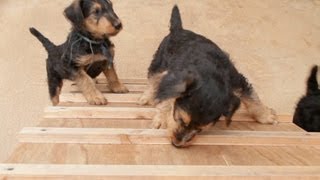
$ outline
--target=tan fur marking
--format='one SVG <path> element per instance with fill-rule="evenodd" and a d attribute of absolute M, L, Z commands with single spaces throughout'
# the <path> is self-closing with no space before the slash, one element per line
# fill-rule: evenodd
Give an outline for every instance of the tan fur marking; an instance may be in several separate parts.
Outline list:
<path fill-rule="evenodd" d="M 109 86 L 112 91 L 112 92 L 117 93 L 125 93 L 129 92 L 128 90 L 119 80 L 113 65 L 112 64 L 111 68 L 106 68 L 103 72 L 105 75 L 107 79 L 108 83 Z"/>
<path fill-rule="evenodd" d="M 77 64 L 80 66 L 86 66 L 95 62 L 107 60 L 107 59 L 104 55 L 100 54 L 96 54 L 92 55 L 93 54 L 90 54 L 82 56 L 77 59 Z"/>
<path fill-rule="evenodd" d="M 59 97 L 60 96 L 63 84 L 63 82 L 61 82 L 61 83 L 56 89 L 56 96 L 55 96 L 51 98 L 51 103 L 52 101 L 53 106 L 57 106 L 59 103 L 60 102 Z"/>
<path fill-rule="evenodd" d="M 80 70 L 79 74 L 78 75 L 75 80 L 77 84 L 77 85 L 81 90 L 83 94 L 87 100 L 89 104 L 96 105 L 103 105 L 107 104 L 107 101 L 101 92 L 95 87 L 95 83 L 94 82 L 87 74 L 84 70 Z"/>
<path fill-rule="evenodd" d="M 61 92 L 61 88 L 59 87 L 57 87 L 56 90 L 56 96 L 55 96 L 51 98 L 51 103 L 52 101 L 53 106 L 57 106 L 59 104 L 60 100 L 59 101 L 59 96 Z"/>
<path fill-rule="evenodd" d="M 91 12 L 93 12 L 97 9 L 101 10 L 102 8 L 100 4 L 98 3 L 94 3 L 94 4 L 91 9 Z"/>
<path fill-rule="evenodd" d="M 197 130 L 188 131 L 188 133 L 184 134 L 184 135 L 181 141 L 176 138 L 175 133 L 178 132 L 185 132 L 185 127 L 181 126 L 181 124 L 174 120 L 170 122 L 172 123 L 168 125 L 168 132 L 171 140 L 174 145 L 175 143 L 175 146 L 184 147 L 186 147 L 190 145 L 194 139 L 191 139 L 197 134 Z M 200 127 L 198 128 L 202 129 L 205 127 Z M 191 140 L 190 142 L 190 138 Z"/>
<path fill-rule="evenodd" d="M 105 35 L 114 35 L 118 33 L 119 31 L 115 29 L 115 28 L 112 24 L 107 18 L 103 16 L 99 19 L 98 19 L 92 14 L 84 20 L 84 25 L 87 30 L 87 31 L 91 32 L 94 37 L 96 38 L 103 39 Z M 97 3 L 94 4 L 91 10 L 93 12 L 97 9 L 101 9 L 101 5 Z"/>
<path fill-rule="evenodd" d="M 157 112 L 153 119 L 152 126 L 152 128 L 158 129 L 161 128 L 168 128 L 169 132 L 170 132 L 171 127 L 174 128 L 172 127 L 176 124 L 173 118 L 173 107 L 175 100 L 176 99 L 170 99 L 172 100 L 167 100 L 160 103 L 156 105 L 156 108 Z"/>
<path fill-rule="evenodd" d="M 149 77 L 148 81 L 148 85 L 147 90 L 145 90 L 143 94 L 140 98 L 138 104 L 143 105 L 154 105 L 155 95 L 155 94 L 162 79 L 167 73 L 167 71 L 164 71 L 164 72 L 157 74 L 151 77 Z"/>
<path fill-rule="evenodd" d="M 208 130 L 216 123 L 208 123 L 210 124 L 200 127 L 198 128 L 202 130 L 200 131 Z"/>
<path fill-rule="evenodd" d="M 243 102 L 247 109 L 249 113 L 255 120 L 263 124 L 275 124 L 277 123 L 277 119 L 276 114 L 274 110 L 267 107 L 261 102 L 256 92 L 253 92 L 251 96 L 249 97 L 242 96 L 241 99 L 242 103 Z"/>
<path fill-rule="evenodd" d="M 186 124 L 184 125 L 189 125 L 190 121 L 191 123 L 191 118 L 189 114 L 185 111 L 179 108 L 177 108 L 175 113 L 176 119 L 180 119 L 178 118 L 182 119 L 182 121 Z"/>
<path fill-rule="evenodd" d="M 52 97 L 51 100 L 53 106 L 57 106 L 59 103 L 60 102 L 59 97 L 57 94 L 56 96 Z"/>

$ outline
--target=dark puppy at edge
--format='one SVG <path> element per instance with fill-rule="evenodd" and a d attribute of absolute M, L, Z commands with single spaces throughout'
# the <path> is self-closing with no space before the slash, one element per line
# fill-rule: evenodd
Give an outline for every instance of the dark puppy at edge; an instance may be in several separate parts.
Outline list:
<path fill-rule="evenodd" d="M 318 66 L 314 66 L 311 71 L 310 75 L 307 82 L 307 92 L 305 96 L 301 98 L 297 105 L 294 116 L 293 122 L 300 127 L 309 132 L 320 132 L 320 92 L 319 85 L 317 79 Z"/>
<path fill-rule="evenodd" d="M 108 80 L 108 83 L 112 91 L 116 93 L 124 93 L 128 92 L 127 88 L 119 81 L 113 64 L 114 50 L 114 46 L 109 39 L 110 36 L 114 36 L 123 28 L 120 20 L 114 12 L 111 1 L 107 0 L 75 0 L 70 6 L 65 9 L 64 14 L 66 18 L 72 23 L 72 29 L 68 36 L 66 42 L 58 46 L 55 45 L 34 28 L 30 28 L 30 32 L 36 37 L 38 38 L 48 52 L 47 69 L 49 92 L 53 105 L 57 105 L 59 102 L 59 97 L 63 83 L 63 79 L 68 79 L 76 82 L 77 85 L 89 103 L 95 105 L 102 105 L 107 104 L 107 100 L 99 90 L 95 87 L 95 83 L 93 79 L 103 72 Z"/>
<path fill-rule="evenodd" d="M 148 73 L 149 85 L 149 89 L 144 92 L 139 102 L 141 105 L 148 104 L 155 104 L 158 111 L 153 120 L 153 128 L 168 128 L 172 143 L 176 147 L 185 147 L 189 145 L 194 136 L 205 128 L 217 122 L 221 116 L 225 116 L 228 124 L 231 122 L 231 117 L 238 108 L 242 101 L 254 119 L 261 123 L 268 123 L 272 124 L 277 122 L 275 112 L 271 109 L 265 106 L 260 100 L 257 94 L 244 76 L 238 72 L 231 62 L 228 55 L 221 50 L 217 45 L 205 37 L 183 29 L 179 9 L 175 6 L 172 12 L 170 34 L 166 36 L 155 54 Z"/>

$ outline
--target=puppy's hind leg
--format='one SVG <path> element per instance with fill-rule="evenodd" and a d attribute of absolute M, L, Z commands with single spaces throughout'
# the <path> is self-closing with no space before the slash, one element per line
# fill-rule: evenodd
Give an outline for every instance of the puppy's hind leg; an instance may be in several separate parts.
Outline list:
<path fill-rule="evenodd" d="M 240 73 L 240 77 L 238 80 L 240 87 L 239 86 L 237 90 L 236 88 L 235 94 L 238 95 L 243 103 L 247 109 L 249 114 L 257 121 L 263 124 L 278 124 L 276 112 L 272 109 L 264 105 L 261 101 L 258 95 L 252 86 L 247 82 L 246 78 L 241 75 Z"/>
<path fill-rule="evenodd" d="M 158 88 L 159 84 L 161 81 L 163 77 L 163 76 L 167 74 L 167 71 L 164 71 L 164 72 L 156 74 L 153 75 L 148 78 L 148 86 L 146 90 L 144 92 L 140 98 L 138 102 L 139 105 L 153 105 L 154 103 L 155 94 Z"/>
<path fill-rule="evenodd" d="M 252 89 L 252 93 L 248 96 L 243 96 L 241 99 L 241 100 L 244 104 L 246 107 L 248 111 L 255 120 L 263 124 L 278 124 L 277 117 L 275 110 L 272 109 L 264 105 L 259 98 L 256 92 Z"/>
<path fill-rule="evenodd" d="M 151 102 L 154 98 L 154 88 L 150 82 L 149 82 L 147 86 L 147 88 L 143 93 L 141 97 L 139 98 L 138 103 L 140 105 L 149 105 L 153 103 Z"/>
<path fill-rule="evenodd" d="M 223 114 L 225 117 L 226 125 L 229 126 L 230 126 L 232 119 L 232 117 L 236 111 L 240 106 L 241 102 L 239 98 L 238 97 L 233 95 L 231 100 L 230 103 L 229 108 L 227 112 Z"/>
<path fill-rule="evenodd" d="M 60 95 L 63 83 L 62 79 L 56 76 L 50 75 L 48 75 L 48 85 L 50 97 L 51 101 L 54 107 L 55 106 L 59 104 L 59 95 Z"/>

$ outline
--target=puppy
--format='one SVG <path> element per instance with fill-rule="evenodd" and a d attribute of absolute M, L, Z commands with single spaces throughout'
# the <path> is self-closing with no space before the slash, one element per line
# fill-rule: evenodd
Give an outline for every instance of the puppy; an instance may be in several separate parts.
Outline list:
<path fill-rule="evenodd" d="M 147 104 L 155 104 L 158 111 L 153 120 L 153 128 L 168 128 L 172 143 L 176 147 L 184 147 L 188 146 L 195 135 L 200 132 L 206 127 L 217 122 L 221 116 L 225 116 L 228 124 L 230 124 L 232 116 L 239 106 L 242 101 L 254 119 L 261 123 L 268 123 L 272 124 L 277 122 L 275 112 L 271 109 L 265 106 L 260 100 L 257 94 L 244 76 L 238 72 L 230 60 L 228 55 L 219 48 L 215 43 L 204 37 L 188 30 L 183 29 L 179 10 L 176 5 L 172 10 L 170 34 L 165 37 L 154 56 L 148 72 L 149 88 L 144 93 L 138 102 L 142 105 Z"/>
<path fill-rule="evenodd" d="M 297 105 L 294 116 L 293 120 L 293 124 L 294 123 L 305 130 L 309 132 L 320 132 L 320 91 L 319 86 L 317 80 L 317 76 L 318 66 L 314 66 L 311 71 L 311 73 L 308 79 L 307 84 L 307 92 L 305 96 L 301 98 Z"/>
<path fill-rule="evenodd" d="M 120 20 L 114 11 L 111 1 L 107 0 L 75 0 L 70 6 L 65 9 L 64 14 L 66 18 L 72 23 L 72 29 L 67 38 L 66 42 L 58 46 L 55 45 L 34 28 L 30 28 L 30 32 L 43 44 L 48 53 L 48 57 L 46 62 L 49 92 L 51 100 L 53 105 L 58 105 L 59 101 L 59 97 L 64 79 L 74 80 L 88 102 L 93 105 L 102 105 L 107 104 L 107 100 L 99 90 L 95 87 L 95 83 L 92 78 L 96 77 L 103 72 L 107 79 L 112 92 L 119 93 L 128 93 L 127 89 L 119 80 L 116 73 L 113 62 L 114 54 L 114 46 L 109 39 L 110 36 L 115 36 L 123 28 Z"/>

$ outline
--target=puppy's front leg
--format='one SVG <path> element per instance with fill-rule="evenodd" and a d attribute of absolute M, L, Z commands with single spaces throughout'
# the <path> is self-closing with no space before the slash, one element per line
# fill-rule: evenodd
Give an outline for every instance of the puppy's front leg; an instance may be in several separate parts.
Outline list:
<path fill-rule="evenodd" d="M 63 83 L 62 79 L 57 76 L 59 75 L 49 74 L 48 75 L 48 82 L 49 92 L 53 106 L 55 106 L 59 104 L 59 95 L 60 95 Z"/>
<path fill-rule="evenodd" d="M 77 76 L 75 80 L 77 85 L 82 92 L 89 104 L 96 105 L 103 105 L 107 104 L 107 100 L 106 99 L 100 91 L 95 87 L 95 83 L 94 82 L 88 74 L 82 69 Z"/>
<path fill-rule="evenodd" d="M 170 122 L 173 118 L 173 105 L 175 100 L 166 100 L 156 105 L 156 110 L 157 110 L 156 114 L 153 119 L 152 124 L 152 128 L 156 129 L 163 128 L 163 129 L 167 128 L 168 124 L 170 127 L 171 122 Z"/>
<path fill-rule="evenodd" d="M 111 67 L 105 69 L 103 72 L 107 78 L 108 84 L 112 92 L 117 93 L 127 93 L 129 92 L 127 88 L 119 81 L 118 77 L 114 68 L 114 65 L 111 65 Z"/>

